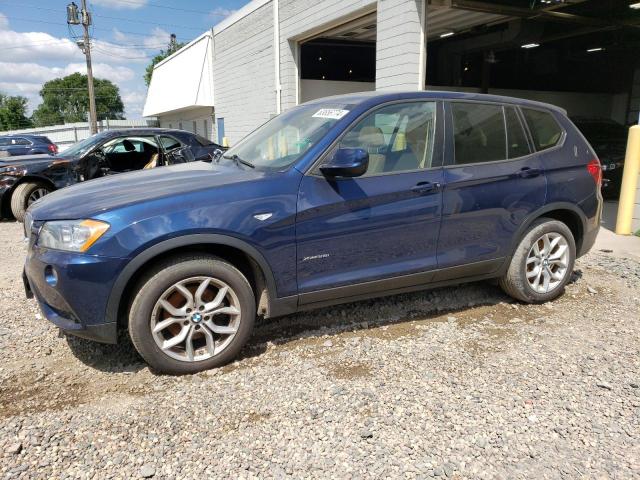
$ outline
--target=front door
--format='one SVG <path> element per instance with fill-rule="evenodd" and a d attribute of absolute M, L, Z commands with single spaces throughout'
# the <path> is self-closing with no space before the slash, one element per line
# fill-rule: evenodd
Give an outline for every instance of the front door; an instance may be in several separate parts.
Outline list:
<path fill-rule="evenodd" d="M 438 263 L 443 270 L 434 280 L 486 274 L 496 270 L 510 253 L 516 232 L 525 218 L 544 204 L 546 196 L 546 179 L 540 159 L 533 151 L 526 135 L 521 116 L 515 106 L 472 102 L 452 102 L 446 105 L 450 143 L 444 171 L 443 214 L 438 250 Z"/>
<path fill-rule="evenodd" d="M 333 296 L 356 296 L 359 287 L 353 285 L 396 277 L 393 288 L 414 282 L 416 278 L 396 278 L 410 274 L 425 274 L 419 280 L 428 281 L 431 270 L 436 268 L 436 248 L 441 217 L 442 149 L 443 122 L 440 103 L 420 101 L 389 104 L 374 110 L 357 121 L 345 134 L 324 160 L 328 159 L 337 148 L 362 148 L 369 152 L 368 170 L 363 176 L 355 178 L 327 178 L 321 174 L 317 166 L 303 178 L 300 186 L 296 227 L 297 245 L 297 279 L 302 304 L 329 300 Z M 390 287 L 379 282 L 366 288 L 368 293 Z M 346 290 L 338 287 L 354 287 Z"/>

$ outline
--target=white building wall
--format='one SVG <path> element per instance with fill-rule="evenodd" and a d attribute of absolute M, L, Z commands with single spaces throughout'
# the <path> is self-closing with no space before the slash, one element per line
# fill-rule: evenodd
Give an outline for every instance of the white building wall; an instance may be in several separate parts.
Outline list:
<path fill-rule="evenodd" d="M 282 91 L 281 107 L 283 111 L 294 106 L 298 103 L 298 70 L 296 65 L 298 52 L 298 40 L 307 37 L 336 25 L 375 10 L 376 0 L 355 0 L 351 1 L 337 0 L 279 0 L 280 34 L 280 68 Z"/>
<path fill-rule="evenodd" d="M 375 83 L 369 82 L 334 81 L 330 80 L 300 79 L 300 104 L 312 100 L 329 96 L 375 90 Z"/>
<path fill-rule="evenodd" d="M 424 21 L 422 14 L 424 0 L 378 0 L 377 22 L 376 59 L 376 90 L 415 90 L 424 88 L 425 36 L 422 25 Z"/>
<path fill-rule="evenodd" d="M 272 2 L 269 2 L 223 30 L 214 35 L 214 55 L 215 119 L 224 118 L 225 126 L 225 135 L 232 146 L 248 133 L 269 119 L 276 112 L 274 43 Z"/>
<path fill-rule="evenodd" d="M 211 140 L 216 141 L 213 130 L 213 107 L 195 107 L 179 111 L 172 112 L 157 116 L 159 126 L 163 128 L 169 128 L 180 129 L 192 132 L 207 138 Z"/>

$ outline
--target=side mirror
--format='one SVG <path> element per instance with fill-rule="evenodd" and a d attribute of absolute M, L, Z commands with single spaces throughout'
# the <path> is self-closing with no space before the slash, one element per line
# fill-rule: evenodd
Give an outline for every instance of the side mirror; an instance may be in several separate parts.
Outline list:
<path fill-rule="evenodd" d="M 363 175 L 367 171 L 369 160 L 369 155 L 366 150 L 358 148 L 340 148 L 335 153 L 331 159 L 326 163 L 320 166 L 320 170 L 326 177 L 357 177 Z"/>

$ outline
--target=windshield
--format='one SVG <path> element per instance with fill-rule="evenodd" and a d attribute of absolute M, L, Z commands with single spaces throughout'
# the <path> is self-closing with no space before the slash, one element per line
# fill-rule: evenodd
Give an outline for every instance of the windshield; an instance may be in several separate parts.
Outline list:
<path fill-rule="evenodd" d="M 72 156 L 74 157 L 82 155 L 104 140 L 108 135 L 105 133 L 99 133 L 78 142 L 72 145 L 61 153 L 66 156 Z"/>
<path fill-rule="evenodd" d="M 225 152 L 224 158 L 232 159 L 236 156 L 258 168 L 282 170 L 295 162 L 315 144 L 320 141 L 336 122 L 348 113 L 348 106 L 324 105 L 314 104 L 297 107 L 275 117 L 246 137 L 236 146 Z"/>

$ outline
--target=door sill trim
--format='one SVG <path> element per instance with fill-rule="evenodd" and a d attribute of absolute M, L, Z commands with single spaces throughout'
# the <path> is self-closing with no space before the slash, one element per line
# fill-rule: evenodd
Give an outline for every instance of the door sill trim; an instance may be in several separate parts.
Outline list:
<path fill-rule="evenodd" d="M 461 281 L 469 281 L 496 276 L 496 272 L 505 264 L 505 257 L 495 259 L 485 260 L 468 264 L 416 273 L 355 284 L 308 292 L 299 294 L 297 304 L 305 309 L 317 304 L 329 304 L 342 303 L 362 299 L 389 295 L 414 290 L 418 290 L 430 287 L 443 285 L 449 282 L 454 283 Z"/>

